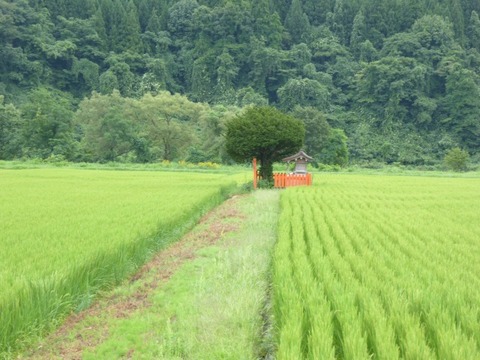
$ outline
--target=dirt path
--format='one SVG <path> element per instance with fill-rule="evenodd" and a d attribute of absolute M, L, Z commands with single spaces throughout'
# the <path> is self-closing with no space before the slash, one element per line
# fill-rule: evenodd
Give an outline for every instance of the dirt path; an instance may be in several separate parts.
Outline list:
<path fill-rule="evenodd" d="M 147 263 L 122 286 L 122 290 L 115 289 L 102 295 L 90 308 L 82 312 L 69 316 L 60 328 L 40 343 L 32 352 L 24 354 L 18 358 L 49 359 L 57 358 L 66 359 L 81 359 L 84 352 L 89 349 L 93 349 L 109 337 L 108 322 L 101 320 L 107 317 L 120 318 L 128 318 L 134 313 L 151 306 L 150 296 L 155 290 L 164 285 L 183 264 L 194 259 L 198 250 L 213 245 L 226 235 L 237 230 L 246 216 L 238 210 L 237 203 L 242 197 L 234 196 L 203 217 L 197 226 L 180 240 L 156 255 L 151 261 Z"/>

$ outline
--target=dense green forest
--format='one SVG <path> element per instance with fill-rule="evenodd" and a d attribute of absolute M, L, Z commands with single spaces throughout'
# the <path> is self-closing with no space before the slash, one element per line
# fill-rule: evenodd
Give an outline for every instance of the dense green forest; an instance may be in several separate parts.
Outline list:
<path fill-rule="evenodd" d="M 273 106 L 304 121 L 306 130 L 306 151 L 321 161 L 330 162 L 332 151 L 346 141 L 351 162 L 377 162 L 425 165 L 438 163 L 449 149 L 460 146 L 476 159 L 480 159 L 480 0 L 34 0 L 0 0 L 0 159 L 53 157 L 75 161 L 131 161 L 146 162 L 162 160 L 217 161 L 228 162 L 223 136 L 225 122 L 251 104 Z"/>

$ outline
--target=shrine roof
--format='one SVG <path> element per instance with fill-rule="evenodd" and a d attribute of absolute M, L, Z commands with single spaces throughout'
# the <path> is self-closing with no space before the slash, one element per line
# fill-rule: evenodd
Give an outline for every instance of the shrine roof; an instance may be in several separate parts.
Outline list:
<path fill-rule="evenodd" d="M 295 161 L 300 160 L 298 159 L 303 159 L 307 161 L 311 161 L 314 159 L 308 155 L 302 150 L 299 151 L 299 152 L 295 154 L 288 157 L 283 158 L 282 161 L 286 162 Z"/>

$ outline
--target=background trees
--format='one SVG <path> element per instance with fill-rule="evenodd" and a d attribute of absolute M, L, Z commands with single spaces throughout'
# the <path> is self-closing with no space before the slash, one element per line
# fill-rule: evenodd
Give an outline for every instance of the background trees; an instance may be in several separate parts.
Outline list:
<path fill-rule="evenodd" d="M 75 152 L 74 131 L 72 120 L 74 114 L 71 101 L 71 97 L 67 94 L 57 91 L 44 88 L 38 88 L 30 92 L 28 96 L 28 100 L 21 108 L 21 122 L 20 137 L 22 145 L 22 155 L 31 157 L 46 158 L 52 155 L 61 155 L 70 160 L 74 159 Z"/>
<path fill-rule="evenodd" d="M 127 160 L 139 162 L 183 160 L 188 158 L 192 152 L 202 153 L 202 158 L 198 161 L 209 161 L 214 158 L 220 161 L 221 143 L 223 128 L 223 117 L 227 118 L 233 116 L 223 109 L 212 109 L 208 105 L 191 102 L 184 96 L 178 94 L 174 95 L 164 91 L 155 95 L 147 94 L 139 99 L 124 98 L 116 89 L 112 94 L 103 95 L 95 92 L 92 97 L 81 102 L 75 116 L 75 124 L 83 135 L 80 143 L 85 160 L 102 162 Z"/>
<path fill-rule="evenodd" d="M 348 138 L 350 160 L 359 162 L 375 160 L 408 164 L 429 164 L 441 162 L 446 150 L 444 139 L 469 151 L 474 159 L 479 152 L 480 112 L 477 99 L 480 91 L 480 5 L 475 0 L 385 0 L 380 2 L 371 0 L 267 0 L 217 1 L 195 0 L 90 0 L 54 1 L 0 0 L 0 93 L 4 98 L 3 106 L 18 111 L 15 134 L 9 131 L 3 145 L 17 143 L 19 147 L 8 156 L 48 156 L 59 151 L 69 158 L 98 158 L 89 154 L 74 154 L 90 147 L 70 147 L 89 142 L 82 139 L 86 134 L 73 127 L 62 151 L 57 143 L 64 137 L 55 134 L 56 150 L 49 143 L 50 134 L 40 140 L 36 133 L 30 145 L 18 140 L 32 132 L 36 99 L 42 93 L 48 105 L 42 107 L 43 121 L 68 124 L 73 116 L 68 111 L 83 111 L 78 106 L 98 92 L 108 97 L 118 90 L 121 97 L 137 101 L 150 92 L 153 98 L 164 90 L 220 110 L 252 104 L 272 106 L 293 113 L 298 106 L 320 112 L 330 127 L 342 129 Z M 134 153 L 142 147 L 149 149 L 137 158 L 147 162 L 170 152 L 151 139 L 136 133 L 144 128 L 133 120 Z M 192 134 L 213 133 L 202 128 L 206 121 L 173 121 L 169 127 L 195 141 Z M 222 154 L 220 135 L 215 135 L 219 139 L 191 147 L 209 153 L 208 157 L 227 160 Z M 321 148 L 324 138 L 314 135 L 317 127 L 314 122 L 307 126 L 307 141 L 312 149 Z M 180 149 L 166 158 L 188 156 L 190 149 Z M 101 158 L 118 158 L 115 152 Z M 59 102 L 49 101 L 49 97 L 65 99 Z M 60 121 L 58 115 L 63 112 L 65 117 Z"/>
<path fill-rule="evenodd" d="M 112 95 L 102 95 L 95 92 L 91 98 L 82 101 L 76 114 L 75 121 L 78 127 L 82 130 L 83 136 L 81 142 L 84 160 L 100 162 L 115 161 L 121 160 L 134 152 L 136 141 L 139 141 L 137 134 L 139 125 L 135 120 L 134 100 L 122 97 L 118 91 L 113 91 Z"/>
<path fill-rule="evenodd" d="M 136 102 L 136 106 L 137 112 L 136 117 L 142 128 L 140 134 L 142 139 L 146 140 L 152 153 L 154 159 L 162 158 L 164 160 L 186 159 L 188 153 L 188 149 L 193 146 L 198 142 L 197 135 L 195 129 L 201 115 L 206 109 L 202 104 L 194 103 L 190 101 L 185 97 L 180 95 L 171 95 L 167 92 L 161 92 L 155 96 L 147 94 Z"/>
<path fill-rule="evenodd" d="M 304 149 L 309 155 L 313 156 L 314 160 L 318 162 L 320 154 L 327 144 L 332 129 L 323 113 L 313 107 L 305 107 L 297 106 L 291 113 L 293 117 L 300 120 L 304 123 L 305 131 Z"/>
<path fill-rule="evenodd" d="M 0 159 L 4 159 L 9 160 L 21 156 L 21 147 L 22 143 L 20 131 L 21 130 L 20 121 L 20 112 L 13 104 L 4 104 L 4 97 L 0 95 Z"/>

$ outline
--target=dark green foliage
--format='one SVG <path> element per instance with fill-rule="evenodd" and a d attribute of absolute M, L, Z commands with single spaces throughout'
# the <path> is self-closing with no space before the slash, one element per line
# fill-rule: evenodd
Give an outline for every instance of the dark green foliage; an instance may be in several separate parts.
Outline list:
<path fill-rule="evenodd" d="M 13 104 L 4 104 L 4 97 L 0 95 L 0 159 L 13 159 L 21 155 L 21 151 L 22 141 L 20 131 L 21 127 L 20 122 L 20 113 Z"/>
<path fill-rule="evenodd" d="M 357 75 L 357 101 L 374 113 L 379 115 L 379 119 L 385 124 L 397 121 L 406 121 L 416 115 L 415 110 L 415 106 L 426 82 L 426 78 L 428 70 L 425 66 L 410 58 L 400 57 L 385 57 L 380 60 L 370 63 Z"/>
<path fill-rule="evenodd" d="M 291 5 L 289 11 L 286 16 L 285 22 L 285 26 L 289 33 L 290 34 L 292 43 L 298 43 L 304 41 L 310 32 L 310 23 L 307 15 L 303 11 L 302 5 L 300 0 L 292 0 Z"/>
<path fill-rule="evenodd" d="M 304 150 L 310 155 L 317 159 L 319 155 L 326 146 L 329 140 L 331 128 L 326 119 L 325 115 L 318 110 L 312 107 L 304 107 L 297 106 L 291 114 L 296 118 L 303 121 L 305 128 L 305 144 Z"/>
<path fill-rule="evenodd" d="M 187 158 L 186 159 L 187 162 L 194 163 L 206 162 L 211 160 L 208 155 L 203 151 L 199 149 L 193 147 L 189 149 L 189 153 Z"/>
<path fill-rule="evenodd" d="M 349 31 L 348 29 L 350 21 L 348 18 L 348 13 L 345 0 L 335 0 L 334 10 L 332 16 L 330 20 L 331 28 L 340 41 L 344 45 L 348 43 L 348 35 Z"/>
<path fill-rule="evenodd" d="M 94 94 L 91 99 L 84 100 L 80 105 L 76 115 L 76 124 L 81 127 L 84 134 L 82 141 L 82 146 L 85 156 L 84 160 L 101 162 L 118 161 L 122 157 L 134 151 L 137 133 L 132 117 L 133 104 L 129 99 L 125 99 L 121 97 L 118 91 L 113 91 L 112 95 L 104 95 Z"/>
<path fill-rule="evenodd" d="M 194 12 L 199 6 L 196 0 L 181 0 L 174 3 L 170 8 L 168 12 L 168 29 L 172 36 L 179 39 L 186 38 L 193 36 L 194 34 L 193 32 L 195 28 L 194 21 Z"/>
<path fill-rule="evenodd" d="M 54 151 L 47 136 L 33 147 L 23 144 L 22 135 L 29 133 L 32 104 L 32 95 L 37 87 L 69 99 L 70 110 L 95 91 L 109 96 L 117 89 L 122 97 L 139 99 L 149 92 L 156 96 L 163 91 L 187 96 L 192 101 L 224 106 L 270 105 L 291 113 L 298 107 L 321 112 L 333 128 L 342 128 L 349 137 L 349 155 L 352 162 L 379 161 L 419 165 L 441 162 L 445 148 L 440 139 L 451 139 L 452 144 L 466 149 L 477 159 L 480 151 L 480 107 L 477 102 L 480 92 L 480 3 L 475 0 L 355 0 L 240 0 L 69 0 L 36 1 L 20 0 L 0 0 L 0 95 L 4 96 L 3 110 L 15 108 L 19 113 L 18 121 L 3 122 L 3 143 L 0 158 L 28 156 L 47 156 Z M 151 142 L 135 135 L 131 143 L 135 160 L 149 161 L 163 155 Z M 74 128 L 73 143 L 69 137 L 64 145 L 55 145 L 70 158 L 94 158 L 77 146 L 86 134 Z M 207 158 L 228 161 L 220 134 L 209 137 L 208 146 L 199 148 Z M 323 139 L 316 137 L 314 127 L 307 126 L 308 147 L 317 152 L 323 145 Z M 198 121 L 187 132 L 194 134 L 211 134 L 204 121 Z M 184 148 L 168 157 L 189 156 Z M 45 113 L 59 114 L 58 109 L 44 109 Z M 62 122 L 69 123 L 70 114 Z"/>
<path fill-rule="evenodd" d="M 469 39 L 470 45 L 477 50 L 480 51 L 480 21 L 478 13 L 476 11 L 472 11 L 470 19 L 470 22 L 467 31 L 467 35 Z"/>
<path fill-rule="evenodd" d="M 266 45 L 274 47 L 279 47 L 281 43 L 282 39 L 283 26 L 281 22 L 279 14 L 271 8 L 272 1 L 268 0 L 258 0 L 253 2 L 252 3 L 252 12 L 251 16 L 253 19 L 253 31 L 256 36 L 260 38 L 263 37 L 266 41 Z"/>
<path fill-rule="evenodd" d="M 234 81 L 238 74 L 239 69 L 236 65 L 234 59 L 228 52 L 224 50 L 224 52 L 216 58 L 215 65 L 217 69 L 216 72 L 216 85 L 215 94 L 217 98 L 221 99 L 221 103 L 230 104 L 234 102 L 235 93 L 234 88 Z"/>
<path fill-rule="evenodd" d="M 302 122 L 271 107 L 250 107 L 243 114 L 231 120 L 227 123 L 226 136 L 226 149 L 230 156 L 237 162 L 250 162 L 255 156 L 261 164 L 260 173 L 264 180 L 271 180 L 273 171 L 273 162 L 278 161 L 285 157 L 294 153 L 300 149 L 303 144 L 305 134 L 305 130 Z"/>
<path fill-rule="evenodd" d="M 23 155 L 30 157 L 42 158 L 46 158 L 52 155 L 61 155 L 68 159 L 73 159 L 75 155 L 74 151 L 75 146 L 73 133 L 74 131 L 72 122 L 74 113 L 72 107 L 71 98 L 66 94 L 58 91 L 54 91 L 44 88 L 39 88 L 29 93 L 28 100 L 21 108 L 22 116 L 22 131 L 21 135 L 22 143 Z"/>
<path fill-rule="evenodd" d="M 480 105 L 479 100 L 480 96 L 479 81 L 478 76 L 472 71 L 459 67 L 458 64 L 452 64 L 446 77 L 446 94 L 443 105 L 445 109 L 446 118 L 442 119 L 442 123 L 466 145 L 472 150 L 476 150 L 480 149 Z"/>
<path fill-rule="evenodd" d="M 189 101 L 186 97 L 162 91 L 155 95 L 147 94 L 139 99 L 123 98 L 117 89 L 110 94 L 104 95 L 94 93 L 91 98 L 81 102 L 75 116 L 76 124 L 83 134 L 80 144 L 83 151 L 84 160 L 103 162 L 118 161 L 151 162 L 161 160 L 183 160 L 187 158 L 198 160 L 201 156 L 203 160 L 218 160 L 221 146 L 220 140 L 222 131 L 220 116 L 229 116 L 220 109 L 211 109 L 207 106 Z M 197 140 L 201 135 L 202 141 Z"/>
<path fill-rule="evenodd" d="M 316 108 L 324 111 L 328 110 L 330 102 L 330 93 L 328 88 L 317 80 L 305 79 L 290 79 L 285 85 L 278 90 L 279 106 L 283 109 L 290 111 L 296 106 L 301 106 L 305 107 L 307 106 Z"/>
<path fill-rule="evenodd" d="M 444 161 L 448 168 L 454 171 L 462 171 L 466 170 L 466 166 L 469 156 L 468 152 L 465 151 L 457 147 L 452 149 L 445 155 L 444 160 Z"/>
<path fill-rule="evenodd" d="M 319 155 L 317 161 L 324 164 L 345 166 L 348 162 L 348 157 L 347 138 L 343 130 L 339 129 L 332 129 L 329 134 L 326 144 Z"/>
<path fill-rule="evenodd" d="M 119 88 L 119 86 L 118 79 L 114 73 L 114 72 L 109 70 L 105 72 L 100 76 L 99 81 L 99 89 L 102 94 L 110 94 L 115 90 Z"/>
<path fill-rule="evenodd" d="M 351 50 L 354 55 L 359 56 L 361 49 L 361 44 L 367 41 L 368 32 L 366 26 L 365 17 L 361 9 L 357 14 L 354 19 L 351 36 L 350 37 L 350 46 Z"/>
<path fill-rule="evenodd" d="M 238 90 L 236 93 L 236 104 L 240 107 L 244 107 L 248 105 L 252 105 L 263 106 L 268 105 L 268 103 L 267 99 L 263 96 L 257 93 L 256 93 L 254 89 L 250 87 L 249 87 Z"/>

